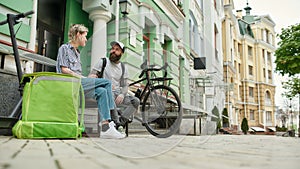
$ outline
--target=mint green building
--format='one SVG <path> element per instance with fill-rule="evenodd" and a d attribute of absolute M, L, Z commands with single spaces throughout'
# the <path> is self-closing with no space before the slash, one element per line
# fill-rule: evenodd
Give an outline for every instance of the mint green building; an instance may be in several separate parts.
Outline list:
<path fill-rule="evenodd" d="M 170 65 L 168 77 L 174 77 L 170 85 L 179 95 L 184 106 L 184 114 L 198 114 L 202 115 L 206 114 L 204 93 L 198 94 L 192 96 L 191 91 L 196 91 L 190 79 L 191 74 L 197 74 L 200 70 L 194 70 L 194 58 L 204 57 L 203 50 L 203 46 L 199 36 L 203 36 L 203 31 L 197 29 L 198 25 L 203 25 L 203 21 L 199 20 L 199 16 L 193 16 L 195 9 L 190 9 L 191 4 L 197 4 L 201 3 L 203 10 L 203 4 L 202 0 L 175 1 L 171 0 L 129 0 L 125 2 L 122 0 L 14 0 L 2 0 L 0 3 L 0 21 L 5 19 L 6 13 L 15 13 L 26 12 L 32 10 L 36 11 L 33 15 L 22 20 L 22 23 L 15 26 L 19 30 L 17 35 L 18 45 L 22 48 L 21 55 L 22 65 L 24 72 L 43 71 L 54 71 L 53 62 L 46 66 L 40 64 L 32 58 L 26 58 L 22 53 L 35 53 L 51 60 L 56 60 L 57 51 L 60 45 L 68 41 L 67 36 L 67 32 L 70 25 L 76 23 L 80 23 L 89 28 L 88 39 L 87 45 L 81 49 L 81 57 L 84 75 L 88 74 L 93 64 L 102 57 L 106 57 L 110 47 L 109 43 L 114 40 L 118 40 L 123 42 L 127 48 L 122 58 L 128 67 L 131 81 L 137 80 L 140 70 L 140 66 L 146 58 L 150 64 L 163 65 L 166 61 Z M 1 49 L 11 51 L 8 35 L 8 26 L 0 26 Z M 1 62 L 4 66 L 0 69 L 13 72 L 15 71 L 15 65 L 7 62 Z M 129 5 L 131 10 L 126 13 L 123 9 L 123 5 Z M 12 60 L 12 57 L 5 57 L 5 60 Z M 201 103 L 200 104 L 197 97 L 201 97 Z M 192 43 L 192 51 L 190 48 Z"/>

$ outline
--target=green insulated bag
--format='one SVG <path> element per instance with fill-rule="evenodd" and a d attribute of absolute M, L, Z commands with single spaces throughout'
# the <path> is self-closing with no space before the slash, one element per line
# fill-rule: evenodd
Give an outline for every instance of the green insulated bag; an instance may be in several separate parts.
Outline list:
<path fill-rule="evenodd" d="M 22 112 L 22 119 L 15 124 L 12 130 L 14 137 L 27 139 L 34 138 L 38 139 L 41 138 L 76 138 L 81 137 L 81 134 L 84 129 L 83 125 L 84 107 L 84 95 L 81 83 L 81 79 L 70 75 L 53 73 L 51 72 L 37 72 L 39 73 L 25 74 L 20 83 L 25 85 L 23 93 Z M 81 111 L 81 123 L 78 122 L 78 114 L 80 103 L 82 107 Z M 83 100 L 80 102 L 80 98 Z"/>

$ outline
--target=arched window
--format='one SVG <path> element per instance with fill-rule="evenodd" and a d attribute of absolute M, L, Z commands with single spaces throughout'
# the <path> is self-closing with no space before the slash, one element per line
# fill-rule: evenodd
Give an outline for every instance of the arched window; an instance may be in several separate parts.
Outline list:
<path fill-rule="evenodd" d="M 268 91 L 266 91 L 265 96 L 265 104 L 267 105 L 271 105 L 272 104 L 271 97 L 271 93 Z"/>

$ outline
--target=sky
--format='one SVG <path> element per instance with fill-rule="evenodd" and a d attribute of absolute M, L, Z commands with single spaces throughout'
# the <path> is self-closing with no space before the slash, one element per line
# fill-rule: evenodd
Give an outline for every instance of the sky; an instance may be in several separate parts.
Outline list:
<path fill-rule="evenodd" d="M 245 15 L 245 11 L 243 9 L 246 5 L 247 1 L 248 1 L 249 5 L 252 9 L 250 14 L 253 15 L 269 15 L 274 22 L 276 23 L 275 30 L 277 34 L 281 33 L 281 28 L 286 28 L 291 25 L 293 25 L 297 23 L 300 23 L 299 8 L 300 10 L 300 0 L 238 0 L 233 0 L 235 9 L 236 10 L 242 9 L 243 10 L 243 15 Z M 276 74 L 275 75 L 275 80 L 274 84 L 276 85 L 276 89 L 275 102 L 276 106 L 279 106 L 279 108 L 283 108 L 287 106 L 287 100 L 282 98 L 281 94 L 283 93 L 282 85 L 281 87 L 281 82 L 282 82 L 286 81 L 287 77 L 282 77 Z M 298 99 L 294 99 L 293 104 L 297 104 Z M 277 40 L 276 44 L 279 41 Z M 294 106 L 297 107 L 296 105 Z"/>

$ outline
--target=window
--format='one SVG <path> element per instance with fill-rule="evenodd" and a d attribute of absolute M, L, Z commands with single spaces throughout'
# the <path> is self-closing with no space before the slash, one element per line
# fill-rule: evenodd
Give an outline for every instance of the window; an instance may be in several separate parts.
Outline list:
<path fill-rule="evenodd" d="M 269 69 L 268 72 L 268 79 L 272 79 L 272 73 Z"/>
<path fill-rule="evenodd" d="M 199 33 L 198 29 L 198 25 L 197 21 L 193 15 L 191 13 L 189 23 L 189 31 L 190 43 L 190 47 L 193 51 L 197 53 L 198 56 L 200 56 L 200 45 L 201 45 Z"/>
<path fill-rule="evenodd" d="M 242 87 L 243 86 L 239 85 L 239 90 L 238 88 L 239 92 L 239 97 L 241 101 L 242 99 Z"/>
<path fill-rule="evenodd" d="M 249 65 L 248 67 L 249 71 L 249 75 L 252 76 L 253 76 L 253 66 Z"/>
<path fill-rule="evenodd" d="M 266 91 L 265 96 L 265 105 L 272 105 L 271 94 L 269 91 Z"/>
<path fill-rule="evenodd" d="M 143 47 L 144 53 L 143 51 L 144 55 L 144 59 L 148 59 L 146 60 L 150 61 L 150 40 L 148 36 L 147 35 L 143 35 L 144 45 L 143 43 Z"/>
<path fill-rule="evenodd" d="M 251 61 L 253 56 L 253 50 L 252 52 L 253 48 L 250 46 L 248 46 L 248 57 Z"/>
<path fill-rule="evenodd" d="M 152 57 L 153 53 L 153 48 L 151 46 L 153 39 L 156 38 L 156 34 L 152 32 L 156 32 L 156 27 L 151 25 L 148 25 L 146 21 L 145 25 L 145 29 L 143 29 L 143 59 L 147 59 L 148 61 L 148 63 L 152 63 L 152 62 L 154 58 Z"/>
<path fill-rule="evenodd" d="M 216 61 L 219 61 L 218 54 L 218 30 L 215 24 L 214 29 L 214 43 L 215 53 L 215 57 Z"/>
<path fill-rule="evenodd" d="M 266 121 L 268 122 L 272 122 L 272 112 L 270 111 L 266 111 Z"/>
<path fill-rule="evenodd" d="M 237 49 L 236 45 L 237 47 L 236 43 L 237 45 L 236 40 L 233 40 L 233 51 L 236 57 L 238 53 Z"/>
<path fill-rule="evenodd" d="M 250 120 L 255 120 L 254 111 L 255 110 L 250 110 Z"/>
<path fill-rule="evenodd" d="M 262 49 L 262 62 L 265 63 L 265 49 Z"/>
<path fill-rule="evenodd" d="M 233 57 L 234 59 L 233 53 L 233 49 L 231 47 L 230 52 L 230 56 L 231 54 L 230 61 L 233 62 Z"/>
<path fill-rule="evenodd" d="M 241 56 L 242 50 L 242 44 L 238 43 L 238 56 Z"/>
<path fill-rule="evenodd" d="M 163 45 L 162 43 L 163 53 L 163 59 L 164 63 L 168 62 L 168 61 L 170 57 L 170 52 L 168 52 L 172 49 L 170 49 L 172 45 L 172 41 L 170 40 L 165 40 L 167 39 L 165 36 L 164 40 L 165 38 Z"/>
<path fill-rule="evenodd" d="M 269 52 L 267 52 L 267 60 L 269 65 L 273 64 L 272 63 L 272 62 L 271 59 L 272 61 L 271 54 L 270 52 Z"/>
<path fill-rule="evenodd" d="M 271 96 L 269 91 L 267 91 L 265 96 L 266 98 L 267 99 L 271 99 Z"/>
<path fill-rule="evenodd" d="M 266 30 L 266 42 L 269 43 L 270 43 L 269 34 L 269 30 Z"/>
<path fill-rule="evenodd" d="M 254 88 L 253 87 L 249 87 L 249 97 L 254 97 Z"/>
<path fill-rule="evenodd" d="M 237 63 L 238 62 L 234 61 L 234 67 L 237 71 Z"/>

